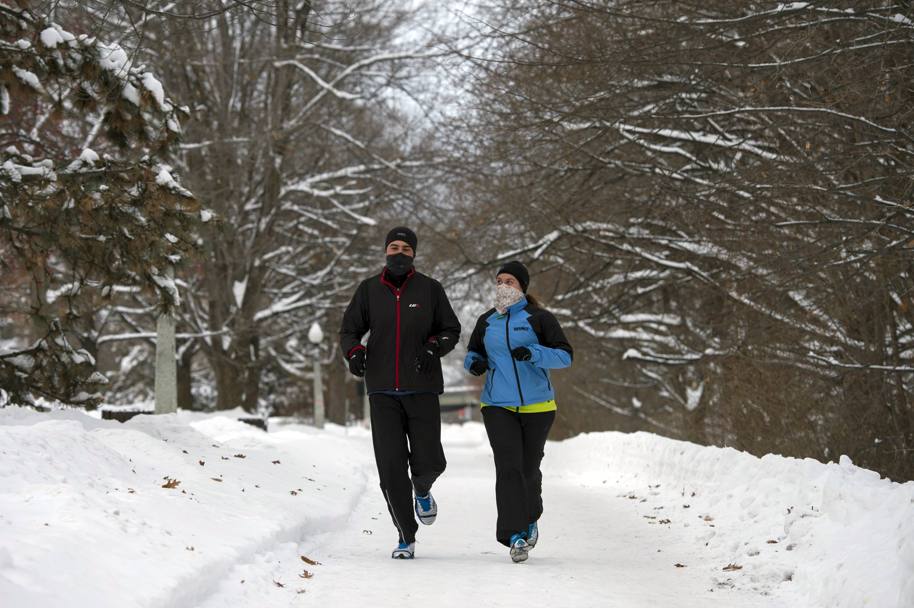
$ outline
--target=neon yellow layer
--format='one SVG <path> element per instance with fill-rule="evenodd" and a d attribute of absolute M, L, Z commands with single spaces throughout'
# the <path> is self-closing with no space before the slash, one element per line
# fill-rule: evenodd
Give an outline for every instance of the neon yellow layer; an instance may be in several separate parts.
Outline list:
<path fill-rule="evenodd" d="M 550 400 L 544 402 L 529 404 L 522 406 L 492 406 L 489 404 L 481 403 L 481 408 L 488 407 L 502 407 L 507 410 L 514 412 L 525 413 L 537 413 L 553 411 L 557 410 L 557 404 L 555 400 Z"/>

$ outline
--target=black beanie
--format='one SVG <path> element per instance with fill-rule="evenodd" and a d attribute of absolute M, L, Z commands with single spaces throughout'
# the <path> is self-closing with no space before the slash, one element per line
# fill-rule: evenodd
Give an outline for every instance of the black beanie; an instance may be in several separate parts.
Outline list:
<path fill-rule="evenodd" d="M 509 274 L 515 277 L 521 285 L 523 292 L 526 293 L 529 283 L 529 274 L 527 269 L 520 261 L 511 261 L 504 264 L 498 272 L 496 276 L 503 273 Z"/>
<path fill-rule="evenodd" d="M 407 227 L 400 226 L 392 229 L 387 235 L 385 242 L 385 249 L 392 241 L 400 240 L 407 243 L 412 247 L 414 251 L 417 249 L 417 235 Z"/>

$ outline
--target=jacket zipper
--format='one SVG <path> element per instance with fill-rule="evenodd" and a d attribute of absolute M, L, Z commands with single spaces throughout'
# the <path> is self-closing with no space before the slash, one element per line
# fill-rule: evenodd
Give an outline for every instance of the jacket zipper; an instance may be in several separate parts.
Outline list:
<path fill-rule="evenodd" d="M 396 310 L 395 315 L 396 319 L 395 354 L 395 390 L 400 391 L 399 374 L 399 369 L 401 345 L 400 333 L 401 319 L 401 307 L 400 302 L 402 292 L 408 281 L 415 272 L 415 271 L 410 272 L 405 278 L 399 288 L 385 279 L 384 272 L 387 272 L 382 270 L 381 278 L 381 282 L 389 286 L 396 299 Z"/>
<path fill-rule="evenodd" d="M 396 298 L 396 328 L 395 351 L 395 390 L 399 391 L 399 374 L 400 352 L 401 345 L 400 336 L 401 315 L 400 304 L 400 294 L 401 290 L 398 288 L 395 294 Z"/>
<path fill-rule="evenodd" d="M 506 338 L 506 343 L 508 350 L 508 355 L 511 359 L 517 384 L 521 405 L 525 405 L 525 403 L 523 395 L 516 361 L 511 353 L 511 347 L 509 335 L 510 323 L 510 309 L 507 313 L 505 334 Z"/>

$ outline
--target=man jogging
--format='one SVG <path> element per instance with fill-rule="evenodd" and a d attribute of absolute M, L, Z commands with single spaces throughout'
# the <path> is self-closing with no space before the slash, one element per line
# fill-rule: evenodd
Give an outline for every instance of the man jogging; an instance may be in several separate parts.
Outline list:
<path fill-rule="evenodd" d="M 413 512 L 423 524 L 430 525 L 436 520 L 437 506 L 430 492 L 433 483 L 444 470 L 446 462 L 440 439 L 440 409 L 438 395 L 444 391 L 440 359 L 454 348 L 459 340 L 460 324 L 440 283 L 414 270 L 413 264 L 417 243 L 417 235 L 406 227 L 397 227 L 390 231 L 385 241 L 386 265 L 381 273 L 363 281 L 357 289 L 343 316 L 340 333 L 341 349 L 353 374 L 365 378 L 370 404 L 373 445 L 382 490 L 399 537 L 399 544 L 392 554 L 393 558 L 410 559 L 414 557 L 415 536 L 418 528 Z M 366 347 L 360 341 L 370 331 Z"/>

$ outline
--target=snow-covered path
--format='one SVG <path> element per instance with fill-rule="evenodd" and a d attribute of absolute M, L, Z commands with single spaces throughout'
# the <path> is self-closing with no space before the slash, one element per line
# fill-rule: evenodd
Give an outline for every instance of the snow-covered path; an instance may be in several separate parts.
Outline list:
<path fill-rule="evenodd" d="M 784 604 L 754 592 L 728 588 L 693 566 L 705 559 L 694 541 L 671 527 L 645 518 L 644 513 L 658 512 L 652 506 L 627 499 L 628 489 L 611 485 L 587 485 L 547 474 L 544 486 L 546 511 L 541 522 L 541 541 L 525 564 L 512 564 L 505 549 L 494 540 L 494 465 L 487 445 L 446 442 L 448 470 L 434 487 L 440 514 L 434 526 L 420 526 L 415 561 L 390 560 L 389 553 L 397 540 L 372 468 L 366 471 L 367 489 L 344 527 L 320 538 L 304 540 L 300 545 L 288 544 L 240 568 L 203 607 L 260 608 L 269 596 L 269 605 L 355 607 L 401 607 L 405 605 L 515 607 L 522 601 L 527 606 L 708 608 L 778 607 Z M 355 449 L 371 450 L 369 439 L 353 439 Z M 300 560 L 302 554 L 321 563 L 311 567 Z M 306 580 L 297 576 L 306 568 L 313 577 Z"/>
<path fill-rule="evenodd" d="M 268 434 L 232 419 L 237 413 L 141 416 L 123 425 L 72 411 L 43 414 L 24 409 L 0 409 L 0 607 L 5 608 L 228 608 L 435 606 L 530 606 L 705 608 L 909 608 L 914 605 L 914 482 L 895 484 L 849 462 L 829 463 L 770 455 L 760 458 L 728 448 L 705 447 L 644 433 L 594 433 L 547 444 L 541 541 L 525 564 L 513 564 L 494 538 L 494 467 L 482 424 L 443 427 L 448 469 L 434 488 L 441 512 L 433 527 L 421 527 L 415 561 L 394 561 L 389 556 L 396 537 L 377 484 L 368 430 L 332 426 L 322 430 L 275 418 Z"/>

